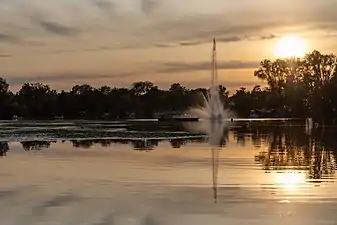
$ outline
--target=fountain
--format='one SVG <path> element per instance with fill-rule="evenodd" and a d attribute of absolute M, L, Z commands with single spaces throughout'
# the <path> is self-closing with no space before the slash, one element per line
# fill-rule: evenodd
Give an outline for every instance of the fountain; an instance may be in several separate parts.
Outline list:
<path fill-rule="evenodd" d="M 208 140 L 211 147 L 212 167 L 212 185 L 214 202 L 217 203 L 218 199 L 218 180 L 219 158 L 219 152 L 224 136 L 224 132 L 228 125 L 228 118 L 230 118 L 231 113 L 227 110 L 225 110 L 224 105 L 221 100 L 219 93 L 218 80 L 217 68 L 216 51 L 216 41 L 214 37 L 213 41 L 212 60 L 212 73 L 211 86 L 209 91 L 206 95 L 202 95 L 203 99 L 203 105 L 200 107 L 194 107 L 188 110 L 188 115 L 196 116 L 202 120 L 196 123 L 183 123 L 187 130 L 194 132 L 199 132 L 206 133 L 209 138 Z"/>
<path fill-rule="evenodd" d="M 216 41 L 214 37 L 213 41 L 212 58 L 212 74 L 211 85 L 210 89 L 206 95 L 202 94 L 203 101 L 203 105 L 198 107 L 194 107 L 189 109 L 188 112 L 189 115 L 195 116 L 201 119 L 206 120 L 216 121 L 223 120 L 230 117 L 230 113 L 229 111 L 224 109 L 224 105 L 221 101 L 219 93 L 218 80 L 217 66 L 216 53 Z"/>

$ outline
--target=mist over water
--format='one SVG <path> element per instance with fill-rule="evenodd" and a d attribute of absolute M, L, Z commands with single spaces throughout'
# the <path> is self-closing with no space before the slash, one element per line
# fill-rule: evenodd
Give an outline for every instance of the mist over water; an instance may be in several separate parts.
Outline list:
<path fill-rule="evenodd" d="M 192 107 L 187 111 L 187 114 L 197 117 L 201 120 L 210 120 L 215 118 L 219 120 L 227 120 L 233 117 L 234 113 L 227 109 L 226 110 L 224 105 L 221 101 L 217 88 L 213 87 L 208 93 L 206 96 L 200 93 L 202 102 L 201 105 Z"/>

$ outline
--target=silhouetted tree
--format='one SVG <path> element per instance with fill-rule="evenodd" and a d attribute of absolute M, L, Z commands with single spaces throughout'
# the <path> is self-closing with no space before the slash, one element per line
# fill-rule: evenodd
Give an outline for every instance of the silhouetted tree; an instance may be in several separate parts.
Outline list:
<path fill-rule="evenodd" d="M 131 141 L 132 144 L 134 148 L 134 150 L 143 151 L 147 151 L 154 150 L 154 147 L 159 145 L 159 140 L 149 140 L 143 139 L 145 140 L 137 140 Z"/>
<path fill-rule="evenodd" d="M 187 143 L 187 140 L 185 139 L 173 139 L 169 140 L 170 143 L 173 148 L 179 148 Z"/>
<path fill-rule="evenodd" d="M 9 146 L 7 142 L 0 142 L 0 157 L 2 157 L 6 156 L 8 151 L 9 151 Z"/>
<path fill-rule="evenodd" d="M 336 116 L 332 110 L 336 106 L 333 104 L 335 96 L 330 93 L 332 89 L 337 87 L 334 82 L 337 72 L 335 69 L 336 60 L 336 56 L 322 54 L 318 51 L 314 51 L 301 58 L 278 59 L 273 62 L 269 60 L 262 61 L 259 69 L 255 71 L 254 75 L 268 84 L 268 89 L 271 100 L 271 108 L 284 115 L 302 117 L 310 116 L 316 118 L 323 118 Z"/>
<path fill-rule="evenodd" d="M 237 116 L 245 117 L 249 117 L 250 113 L 250 112 L 253 108 L 252 103 L 251 93 L 244 88 L 240 88 L 240 89 L 236 91 L 236 92 L 231 98 L 232 110 L 233 110 L 239 115 Z"/>
<path fill-rule="evenodd" d="M 88 149 L 92 147 L 94 143 L 94 140 L 75 140 L 71 141 L 74 147 L 78 147 Z"/>
<path fill-rule="evenodd" d="M 52 142 L 50 141 L 23 141 L 25 142 L 21 142 L 21 144 L 24 150 L 27 151 L 39 151 L 44 149 L 49 148 Z"/>
<path fill-rule="evenodd" d="M 16 95 L 17 101 L 20 107 L 18 113 L 25 117 L 32 118 L 53 118 L 55 111 L 55 105 L 57 101 L 57 94 L 55 90 L 51 90 L 49 86 L 39 83 L 25 83 Z"/>
<path fill-rule="evenodd" d="M 0 77 L 0 118 L 5 119 L 9 119 L 11 118 L 13 113 L 13 109 L 12 105 L 13 97 L 12 93 L 9 92 L 9 85 L 6 80 Z"/>
<path fill-rule="evenodd" d="M 146 81 L 144 82 L 136 82 L 132 85 L 131 92 L 136 96 L 141 96 L 147 94 L 150 90 L 154 89 L 158 89 L 159 88 L 152 83 L 153 82 Z"/>

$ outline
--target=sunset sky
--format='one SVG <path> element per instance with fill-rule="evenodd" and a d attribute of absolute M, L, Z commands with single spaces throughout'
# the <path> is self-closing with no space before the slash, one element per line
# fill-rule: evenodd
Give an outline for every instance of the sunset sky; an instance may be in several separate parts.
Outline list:
<path fill-rule="evenodd" d="M 211 53 L 211 44 L 214 35 L 218 41 L 219 81 L 232 91 L 241 86 L 251 87 L 260 82 L 252 75 L 261 60 L 268 58 L 273 59 L 274 44 L 284 35 L 295 34 L 306 40 L 309 49 L 316 49 L 326 53 L 335 53 L 337 49 L 337 0 L 234 0 L 86 0 L 0 0 L 0 76 L 5 77 L 15 91 L 25 82 L 43 82 L 56 89 L 70 89 L 73 85 L 87 83 L 96 87 L 104 85 L 129 87 L 133 82 L 149 80 L 166 89 L 172 82 L 179 82 L 188 87 L 205 87 L 210 85 Z"/>

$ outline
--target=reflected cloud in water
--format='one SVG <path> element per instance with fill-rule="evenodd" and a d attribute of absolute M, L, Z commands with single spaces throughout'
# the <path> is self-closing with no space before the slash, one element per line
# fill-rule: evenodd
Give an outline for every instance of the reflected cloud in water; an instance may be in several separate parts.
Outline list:
<path fill-rule="evenodd" d="M 202 132 L 208 134 L 209 137 L 208 142 L 211 146 L 212 160 L 214 199 L 217 200 L 217 187 L 219 160 L 219 149 L 226 145 L 229 136 L 233 138 L 231 141 L 236 141 L 237 144 L 244 146 L 251 144 L 258 148 L 268 146 L 266 150 L 259 152 L 255 157 L 255 162 L 262 164 L 262 169 L 269 173 L 273 173 L 273 178 L 272 183 L 277 187 L 289 191 L 294 191 L 309 182 L 319 183 L 328 181 L 334 178 L 336 169 L 337 147 L 337 141 L 335 140 L 336 132 L 333 128 L 329 130 L 323 129 L 312 130 L 310 133 L 306 132 L 307 128 L 293 124 L 279 124 L 276 126 L 265 125 L 250 123 L 245 123 L 240 126 L 231 126 L 227 123 L 201 122 L 203 123 L 189 123 L 185 124 L 186 128 L 192 132 Z M 228 136 L 229 131 L 233 134 Z"/>
<path fill-rule="evenodd" d="M 217 199 L 217 195 L 219 160 L 219 154 L 221 149 L 227 146 L 229 142 L 244 147 L 252 145 L 261 150 L 255 156 L 254 161 L 267 173 L 272 173 L 274 178 L 272 182 L 277 186 L 287 189 L 294 189 L 295 186 L 310 182 L 318 183 L 331 181 L 335 176 L 337 153 L 337 142 L 336 138 L 337 130 L 334 128 L 327 128 L 323 129 L 315 128 L 308 134 L 304 125 L 279 123 L 273 124 L 264 123 L 240 122 L 241 123 L 200 121 L 180 124 L 186 132 L 180 134 L 181 129 L 176 128 L 174 132 L 170 133 L 166 131 L 160 130 L 160 137 L 156 137 L 155 131 L 151 132 L 152 138 L 138 138 L 141 134 L 137 134 L 137 138 L 132 139 L 120 138 L 106 138 L 70 140 L 65 140 L 61 142 L 71 142 L 73 147 L 87 149 L 93 148 L 97 145 L 108 148 L 118 148 L 118 145 L 128 145 L 132 148 L 137 151 L 149 152 L 161 147 L 159 143 L 165 143 L 176 149 L 184 147 L 193 143 L 201 145 L 207 143 L 210 147 L 212 163 L 212 176 L 215 200 Z M 39 151 L 47 149 L 55 142 L 39 140 L 40 141 L 28 141 L 20 142 L 24 151 Z M 10 151 L 11 145 L 6 142 L 0 142 L 0 157 L 8 156 Z M 162 135 L 165 131 L 166 137 Z"/>

